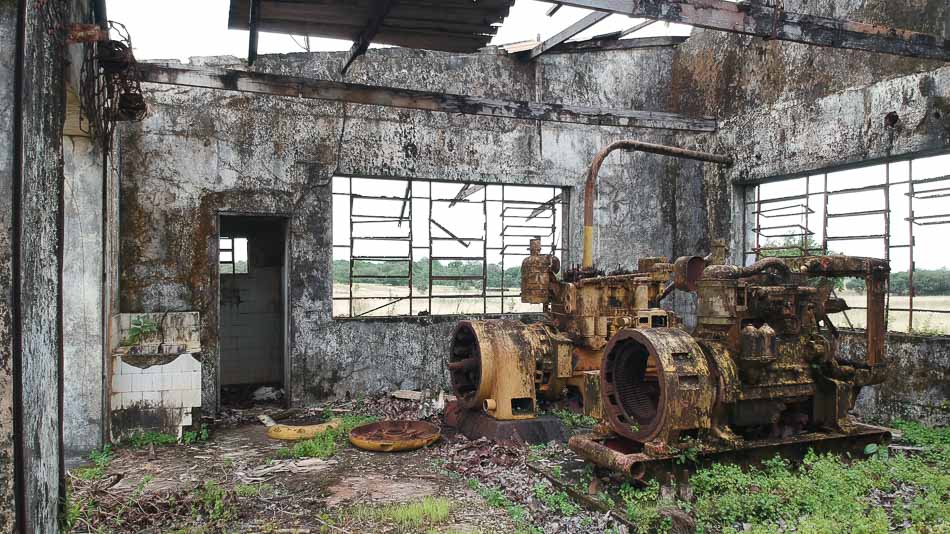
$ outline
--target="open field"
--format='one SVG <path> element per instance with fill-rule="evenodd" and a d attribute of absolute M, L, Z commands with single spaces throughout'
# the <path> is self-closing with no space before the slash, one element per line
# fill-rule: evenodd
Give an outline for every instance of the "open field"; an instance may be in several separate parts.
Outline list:
<path fill-rule="evenodd" d="M 414 290 L 411 315 L 419 315 L 421 311 L 434 315 L 451 315 L 480 314 L 486 311 L 479 290 L 463 289 L 435 285 L 431 310 L 427 291 Z M 357 316 L 367 311 L 379 308 L 365 315 L 380 317 L 387 316 L 410 315 L 410 299 L 391 302 L 408 295 L 408 288 L 378 284 L 355 284 L 353 291 L 354 297 L 365 297 L 369 300 L 353 300 L 353 316 Z M 507 296 L 503 297 L 500 289 L 488 289 L 487 313 L 514 313 L 541 312 L 541 306 L 521 303 L 520 297 Z M 950 334 L 950 314 L 930 313 L 914 311 L 914 332 L 925 334 Z M 866 324 L 866 311 L 855 309 L 843 314 L 832 315 L 832 319 L 838 327 L 864 328 Z M 950 296 L 919 296 L 914 299 L 914 309 L 950 310 Z M 889 317 L 889 331 L 908 332 L 908 312 L 890 312 Z M 853 306 L 865 306 L 865 295 L 844 290 L 837 294 Z M 890 296 L 890 308 L 909 308 L 909 296 Z M 341 317 L 348 316 L 348 301 L 334 301 L 334 316 Z M 345 297 L 350 293 L 347 284 L 334 284 L 334 297 Z M 446 298 L 439 295 L 473 294 L 471 298 Z M 517 290 L 510 287 L 505 293 L 509 295 Z"/>
<path fill-rule="evenodd" d="M 950 296 L 916 296 L 914 300 L 913 328 L 914 332 L 924 334 L 943 334 L 950 335 L 950 313 L 930 313 L 915 311 L 919 309 L 950 310 Z M 902 332 L 908 332 L 908 312 L 890 312 L 888 316 L 889 331 Z M 846 312 L 847 317 L 855 328 L 864 328 L 866 324 L 866 311 L 862 310 L 853 310 Z M 866 306 L 865 295 L 852 292 L 838 292 L 838 296 L 845 299 L 852 306 Z M 890 296 L 890 305 L 891 309 L 909 309 L 909 296 Z M 841 314 L 832 317 L 832 321 L 839 327 L 849 327 L 849 323 Z"/>
<path fill-rule="evenodd" d="M 367 311 L 374 310 L 364 316 L 372 317 L 410 315 L 427 315 L 457 315 L 491 313 L 520 313 L 541 312 L 541 306 L 522 303 L 519 296 L 503 296 L 500 288 L 488 288 L 487 304 L 480 295 L 481 289 L 462 289 L 445 286 L 435 286 L 430 307 L 429 295 L 428 291 L 413 290 L 411 313 L 408 295 L 408 287 L 377 284 L 353 284 L 353 296 L 369 299 L 367 300 L 353 299 L 353 316 L 359 316 Z M 334 317 L 348 317 L 349 302 L 342 300 L 334 300 Z M 334 297 L 348 297 L 350 288 L 345 284 L 334 284 Z M 467 295 L 472 294 L 471 298 L 440 297 L 440 295 Z M 518 294 L 518 288 L 510 288 L 505 291 L 505 295 Z M 403 298 L 397 302 L 392 301 Z"/>

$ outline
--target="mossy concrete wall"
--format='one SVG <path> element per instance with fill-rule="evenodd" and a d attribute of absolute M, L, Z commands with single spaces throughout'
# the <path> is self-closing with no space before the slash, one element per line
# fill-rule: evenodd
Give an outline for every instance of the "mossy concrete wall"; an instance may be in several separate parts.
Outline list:
<path fill-rule="evenodd" d="M 336 320 L 332 319 L 332 204 L 327 179 L 336 172 L 352 175 L 571 186 L 568 261 L 579 261 L 583 181 L 594 152 L 618 138 L 632 138 L 667 144 L 672 134 L 655 130 L 603 128 L 392 109 L 148 84 L 149 119 L 122 129 L 121 206 L 121 312 L 199 310 L 203 321 L 205 409 L 213 409 L 217 404 L 218 288 L 213 257 L 219 213 L 279 215 L 289 218 L 289 346 L 290 392 L 293 403 L 401 388 L 443 387 L 448 383 L 445 365 L 450 331 L 458 318 Z M 500 98 L 556 102 L 627 109 L 667 110 L 671 104 L 669 88 L 674 48 L 658 48 L 577 55 L 550 54 L 534 64 L 493 52 L 464 55 L 397 49 L 372 50 L 351 69 L 348 81 Z M 640 154 L 615 154 L 603 168 L 598 204 L 598 265 L 634 267 L 639 257 L 704 252 L 700 167 Z M 342 52 L 260 57 L 256 69 L 333 80 L 346 56 Z M 233 58 L 196 58 L 193 63 L 216 67 L 236 63 Z"/>

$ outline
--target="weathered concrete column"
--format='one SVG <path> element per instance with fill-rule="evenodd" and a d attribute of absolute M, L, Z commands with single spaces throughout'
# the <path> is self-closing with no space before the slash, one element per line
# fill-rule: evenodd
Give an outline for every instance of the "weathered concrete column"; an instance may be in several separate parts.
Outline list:
<path fill-rule="evenodd" d="M 62 305 L 62 257 L 63 175 L 62 142 L 65 101 L 64 68 L 67 49 L 62 28 L 70 19 L 70 5 L 57 2 L 42 4 L 23 0 L 0 3 L 0 193 L 0 402 L 0 532 L 57 532 L 63 487 L 61 406 L 62 388 L 62 329 L 60 320 Z M 59 26 L 60 30 L 48 31 L 51 24 Z"/>

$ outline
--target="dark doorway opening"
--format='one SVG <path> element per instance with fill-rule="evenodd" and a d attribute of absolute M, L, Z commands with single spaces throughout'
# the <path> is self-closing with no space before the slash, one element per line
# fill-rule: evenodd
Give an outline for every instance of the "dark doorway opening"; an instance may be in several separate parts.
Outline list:
<path fill-rule="evenodd" d="M 286 400 L 285 367 L 286 341 L 286 219 L 278 217 L 221 215 L 220 219 L 219 252 L 219 334 L 221 401 L 224 406 L 243 407 L 263 403 L 284 404 Z"/>

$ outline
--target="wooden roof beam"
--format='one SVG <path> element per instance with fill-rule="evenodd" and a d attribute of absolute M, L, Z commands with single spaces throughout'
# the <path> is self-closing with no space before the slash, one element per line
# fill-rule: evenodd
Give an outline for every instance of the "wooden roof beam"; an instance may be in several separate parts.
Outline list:
<path fill-rule="evenodd" d="M 739 33 L 766 38 L 834 48 L 850 49 L 903 56 L 950 61 L 950 40 L 935 36 L 883 25 L 807 15 L 787 11 L 780 7 L 745 1 L 736 3 L 720 0 L 600 0 L 541 0 L 568 6 L 605 11 L 637 17 L 691 25 L 702 28 Z"/>
<path fill-rule="evenodd" d="M 165 66 L 140 62 L 138 66 L 143 82 L 245 92 L 250 93 L 354 103 L 358 104 L 492 117 L 604 126 L 650 128 L 702 132 L 711 132 L 717 130 L 717 121 L 707 118 L 691 118 L 676 113 L 633 110 L 619 110 L 595 107 L 498 99 L 358 84 L 249 71 L 199 69 Z"/>
<path fill-rule="evenodd" d="M 544 41 L 529 52 L 529 59 L 535 59 L 547 51 L 579 34 L 603 20 L 612 14 L 603 12 L 592 12 L 552 37 Z"/>

